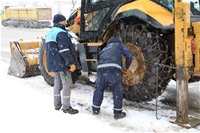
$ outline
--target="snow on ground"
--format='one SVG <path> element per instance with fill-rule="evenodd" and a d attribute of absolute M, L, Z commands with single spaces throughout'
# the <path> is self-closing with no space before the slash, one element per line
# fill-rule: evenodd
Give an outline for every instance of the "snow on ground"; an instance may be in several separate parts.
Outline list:
<path fill-rule="evenodd" d="M 104 100 L 102 105 L 101 112 L 98 116 L 92 116 L 91 111 L 92 97 L 94 89 L 93 87 L 76 83 L 72 91 L 71 99 L 71 103 L 73 107 L 79 109 L 79 114 L 74 115 L 66 114 L 61 111 L 55 111 L 53 105 L 53 100 L 52 91 L 53 87 L 47 85 L 42 76 L 38 76 L 27 78 L 18 78 L 7 74 L 9 63 L 1 61 L 1 84 L 0 103 L 1 107 L 0 114 L 0 133 L 44 133 L 75 132 L 88 132 L 86 133 L 95 132 L 113 132 L 117 133 L 124 132 L 200 132 L 200 126 L 193 128 L 187 129 L 179 126 L 170 122 L 170 117 L 175 117 L 176 115 L 175 107 L 163 104 L 159 101 L 168 94 L 164 94 L 159 97 L 157 102 L 158 106 L 156 106 L 156 99 L 150 102 L 142 103 L 135 103 L 124 100 L 124 107 L 123 105 L 124 110 L 127 114 L 127 118 L 116 120 L 113 119 L 112 108 L 113 106 L 112 95 L 110 91 L 105 92 Z M 200 82 L 196 82 L 193 86 L 195 88 L 199 87 Z M 170 87 L 174 87 L 176 82 L 170 82 Z"/>

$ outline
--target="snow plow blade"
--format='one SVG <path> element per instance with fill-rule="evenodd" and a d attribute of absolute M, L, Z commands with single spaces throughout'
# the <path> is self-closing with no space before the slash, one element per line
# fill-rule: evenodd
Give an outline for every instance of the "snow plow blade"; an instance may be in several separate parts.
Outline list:
<path fill-rule="evenodd" d="M 39 40 L 27 41 L 22 41 L 24 40 L 16 41 L 12 41 L 10 42 L 11 56 L 10 65 L 8 70 L 8 74 L 14 76 L 22 78 L 34 76 L 39 75 L 41 74 L 38 65 L 39 67 L 38 60 L 39 48 L 42 41 L 41 39 L 37 39 Z"/>

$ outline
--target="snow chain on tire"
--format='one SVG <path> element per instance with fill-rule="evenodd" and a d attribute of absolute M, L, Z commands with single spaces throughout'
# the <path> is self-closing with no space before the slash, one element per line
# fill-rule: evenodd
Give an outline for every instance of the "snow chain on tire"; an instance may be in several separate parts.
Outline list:
<path fill-rule="evenodd" d="M 169 53 L 168 46 L 163 38 L 161 38 L 159 34 L 156 33 L 152 28 L 151 32 L 148 26 L 148 28 L 143 24 L 126 24 L 126 26 L 124 22 L 120 22 L 118 26 L 120 27 L 116 30 L 114 35 L 118 37 L 124 44 L 131 44 L 138 48 L 144 58 L 144 60 L 141 59 L 141 57 L 138 57 L 139 53 L 138 53 L 133 50 L 131 51 L 135 59 L 140 60 L 140 66 L 145 65 L 144 70 L 138 69 L 133 73 L 144 73 L 144 76 L 140 79 L 138 83 L 136 83 L 132 86 L 128 86 L 124 85 L 123 90 L 124 98 L 129 101 L 138 102 L 150 101 L 151 100 L 161 95 L 166 88 L 171 78 L 172 78 L 173 72 L 171 68 L 160 66 L 155 66 L 155 63 L 163 64 L 165 65 L 172 66 L 173 64 L 173 60 L 171 54 Z M 157 85 L 157 81 L 158 79 L 158 83 Z"/>

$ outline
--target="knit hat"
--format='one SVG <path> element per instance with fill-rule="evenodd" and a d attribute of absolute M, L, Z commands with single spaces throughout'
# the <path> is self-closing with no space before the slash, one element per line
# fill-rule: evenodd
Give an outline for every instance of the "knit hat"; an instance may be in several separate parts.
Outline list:
<path fill-rule="evenodd" d="M 54 14 L 53 23 L 56 23 L 66 20 L 65 16 L 64 16 L 61 14 L 56 14 L 55 16 Z"/>
<path fill-rule="evenodd" d="M 112 37 L 108 40 L 107 44 L 109 44 L 115 42 L 122 43 L 116 38 Z"/>

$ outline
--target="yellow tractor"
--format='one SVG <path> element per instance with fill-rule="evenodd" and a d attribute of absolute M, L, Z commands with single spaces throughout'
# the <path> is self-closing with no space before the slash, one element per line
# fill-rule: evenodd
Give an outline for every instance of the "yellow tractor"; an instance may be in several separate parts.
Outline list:
<path fill-rule="evenodd" d="M 163 93 L 171 79 L 177 80 L 176 71 L 177 64 L 180 64 L 180 60 L 184 60 L 184 65 L 187 69 L 187 80 L 190 82 L 195 82 L 200 80 L 200 32 L 200 19 L 199 2 L 190 2 L 190 9 L 180 12 L 179 16 L 183 17 L 185 11 L 190 12 L 190 21 L 186 32 L 188 37 L 184 37 L 189 43 L 185 44 L 185 48 L 182 52 L 179 46 L 176 45 L 175 40 L 175 27 L 180 26 L 178 21 L 175 23 L 174 12 L 176 8 L 173 0 L 82 0 L 81 7 L 71 14 L 68 20 L 68 27 L 78 38 L 79 43 L 76 44 L 77 52 L 77 57 L 82 67 L 82 70 L 77 70 L 73 75 L 75 81 L 82 73 L 86 72 L 88 77 L 88 81 L 92 82 L 89 78 L 96 74 L 96 70 L 98 61 L 98 54 L 111 36 L 115 36 L 121 40 L 131 51 L 133 55 L 133 62 L 130 68 L 128 77 L 123 79 L 123 92 L 125 100 L 137 102 L 149 101 L 157 97 Z M 45 42 L 43 39 L 40 45 L 39 56 L 38 58 L 40 71 L 45 80 L 49 85 L 53 85 L 53 74 L 47 71 L 46 66 Z"/>

